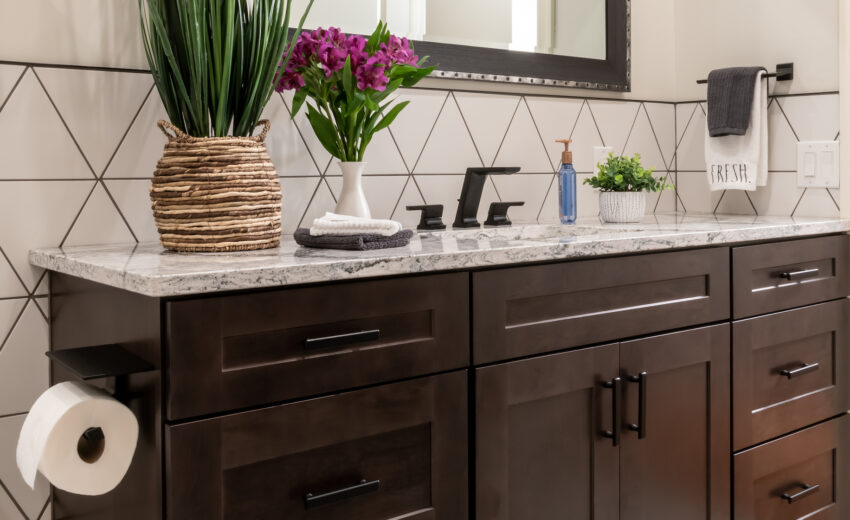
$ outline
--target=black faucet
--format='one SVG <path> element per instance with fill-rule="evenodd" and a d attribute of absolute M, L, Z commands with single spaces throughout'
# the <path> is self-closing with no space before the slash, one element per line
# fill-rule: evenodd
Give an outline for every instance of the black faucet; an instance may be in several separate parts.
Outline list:
<path fill-rule="evenodd" d="M 488 175 L 509 174 L 520 172 L 520 167 L 471 167 L 467 169 L 460 197 L 455 220 L 453 226 L 455 228 L 469 228 L 480 227 L 480 223 L 476 219 L 484 184 Z"/>

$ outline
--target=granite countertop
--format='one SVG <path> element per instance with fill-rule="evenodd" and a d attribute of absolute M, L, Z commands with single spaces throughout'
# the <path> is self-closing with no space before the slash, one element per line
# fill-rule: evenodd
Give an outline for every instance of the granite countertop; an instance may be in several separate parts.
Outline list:
<path fill-rule="evenodd" d="M 576 225 L 515 225 L 511 227 L 422 233 L 414 237 L 408 247 L 361 252 L 300 248 L 289 235 L 284 237 L 280 248 L 249 252 L 210 254 L 184 254 L 168 252 L 155 243 L 133 245 L 85 246 L 34 250 L 30 252 L 30 262 L 36 266 L 154 297 L 165 297 L 361 278 L 629 253 L 814 235 L 850 231 L 850 220 L 830 218 L 755 217 L 747 216 L 662 214 L 647 217 L 640 224 L 603 224 L 596 218 L 579 219 Z"/>

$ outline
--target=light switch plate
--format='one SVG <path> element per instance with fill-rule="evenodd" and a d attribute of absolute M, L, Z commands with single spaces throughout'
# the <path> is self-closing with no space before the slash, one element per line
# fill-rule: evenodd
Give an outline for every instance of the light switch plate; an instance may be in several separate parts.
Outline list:
<path fill-rule="evenodd" d="M 834 188 L 839 187 L 839 145 L 837 141 L 805 141 L 797 143 L 797 187 L 817 187 Z"/>
<path fill-rule="evenodd" d="M 613 152 L 613 147 L 607 146 L 594 146 L 593 148 L 594 168 L 593 173 L 597 173 L 596 172 L 598 168 L 597 164 L 603 163 L 602 164 L 606 163 L 609 154 Z"/>

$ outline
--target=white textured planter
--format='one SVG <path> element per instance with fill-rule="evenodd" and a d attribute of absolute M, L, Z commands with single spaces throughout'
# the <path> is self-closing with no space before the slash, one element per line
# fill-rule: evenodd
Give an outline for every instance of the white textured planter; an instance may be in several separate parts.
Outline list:
<path fill-rule="evenodd" d="M 604 222 L 613 223 L 631 223 L 640 222 L 645 212 L 646 200 L 646 192 L 616 192 L 602 191 L 599 198 L 600 216 Z"/>
<path fill-rule="evenodd" d="M 365 162 L 349 162 L 339 161 L 338 163 L 343 176 L 343 184 L 335 210 L 336 214 L 346 215 L 365 218 L 371 218 L 369 207 L 362 188 L 362 174 L 366 164 Z"/>

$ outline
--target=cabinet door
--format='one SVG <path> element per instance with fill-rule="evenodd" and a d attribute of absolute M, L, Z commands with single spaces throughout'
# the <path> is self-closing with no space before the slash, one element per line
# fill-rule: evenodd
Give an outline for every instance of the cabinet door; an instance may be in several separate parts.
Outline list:
<path fill-rule="evenodd" d="M 475 374 L 476 408 L 476 517 L 480 520 L 563 520 L 610 520 L 618 517 L 618 448 L 601 432 L 612 429 L 612 389 L 604 388 L 603 383 L 615 377 L 618 369 L 618 348 L 616 344 L 545 356 L 478 369 Z"/>
<path fill-rule="evenodd" d="M 620 455 L 620 517 L 635 520 L 729 519 L 730 515 L 730 332 L 727 323 L 621 343 L 620 358 L 625 382 L 624 403 L 624 430 Z M 636 381 L 643 372 L 643 383 Z"/>
<path fill-rule="evenodd" d="M 166 500 L 169 519 L 391 520 L 460 520 L 468 517 L 467 444 L 467 371 L 459 371 L 235 414 L 166 427 Z"/>

